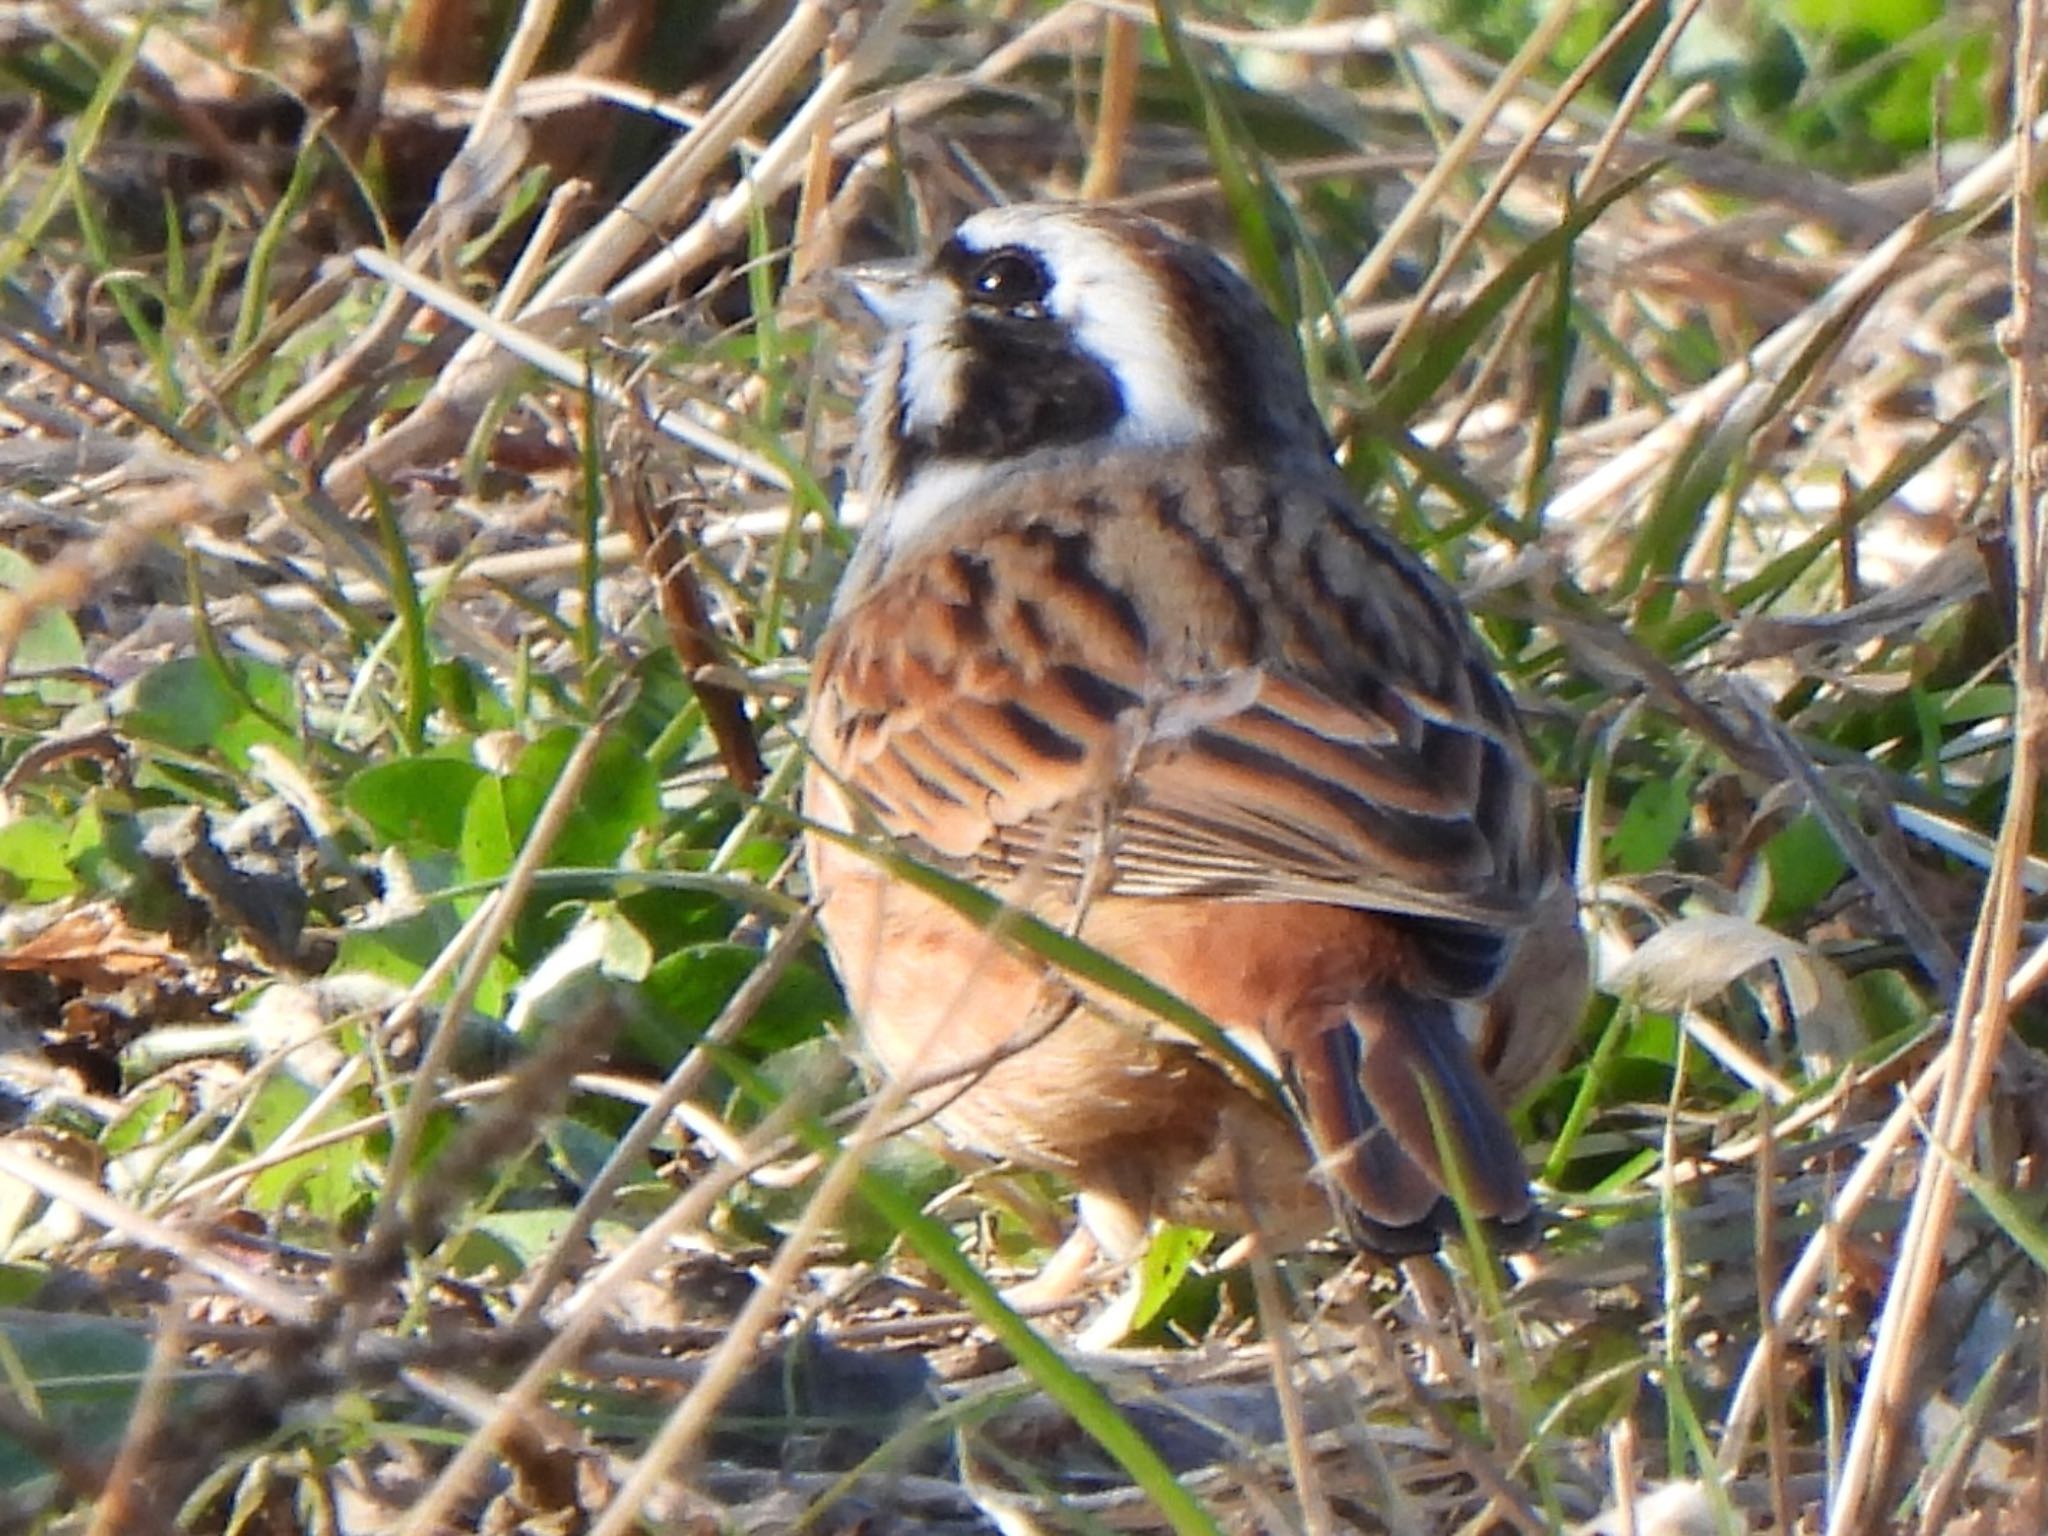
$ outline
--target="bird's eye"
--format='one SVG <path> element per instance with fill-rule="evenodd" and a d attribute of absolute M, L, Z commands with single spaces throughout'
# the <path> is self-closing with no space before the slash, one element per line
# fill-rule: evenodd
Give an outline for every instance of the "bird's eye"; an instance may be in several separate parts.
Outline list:
<path fill-rule="evenodd" d="M 970 272 L 969 283 L 976 300 L 1013 312 L 1024 310 L 1042 303 L 1051 287 L 1045 267 L 1035 256 L 1014 247 L 1005 247 L 985 256 Z"/>

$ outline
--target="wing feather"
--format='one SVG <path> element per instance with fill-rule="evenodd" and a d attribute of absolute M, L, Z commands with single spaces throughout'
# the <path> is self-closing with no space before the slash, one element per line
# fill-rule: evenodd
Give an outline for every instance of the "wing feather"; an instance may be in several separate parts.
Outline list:
<path fill-rule="evenodd" d="M 887 828 L 990 880 L 1091 874 L 1104 808 L 1110 813 L 1110 888 L 1120 894 L 1325 902 L 1508 929 L 1524 925 L 1552 869 L 1539 792 L 1513 710 L 1451 595 L 1411 555 L 1366 523 L 1341 489 L 1296 496 L 1249 472 L 1178 476 L 1166 472 L 1123 499 L 1050 483 L 986 511 L 939 551 L 899 557 L 876 587 L 842 610 L 821 651 L 811 742 L 822 764 L 867 802 Z M 1265 589 L 1247 603 L 1244 572 L 1262 576 Z M 1318 593 L 1314 603 L 1278 601 L 1286 591 Z"/>

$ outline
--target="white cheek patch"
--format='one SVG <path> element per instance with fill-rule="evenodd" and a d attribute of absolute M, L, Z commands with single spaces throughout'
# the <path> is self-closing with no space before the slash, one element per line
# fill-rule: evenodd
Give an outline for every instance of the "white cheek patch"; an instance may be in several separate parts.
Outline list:
<path fill-rule="evenodd" d="M 1155 298 L 1141 290 L 1134 302 L 1149 313 L 1143 323 L 1132 323 L 1133 308 L 1118 294 L 1093 288 L 1069 301 L 1064 278 L 1051 294 L 1056 314 L 1071 301 L 1070 325 L 1081 349 L 1105 364 L 1119 385 L 1125 409 L 1111 436 L 1119 444 L 1153 447 L 1186 442 L 1207 434 L 1212 429 L 1210 414 L 1190 387 L 1193 372 L 1171 338 L 1169 319 Z"/>

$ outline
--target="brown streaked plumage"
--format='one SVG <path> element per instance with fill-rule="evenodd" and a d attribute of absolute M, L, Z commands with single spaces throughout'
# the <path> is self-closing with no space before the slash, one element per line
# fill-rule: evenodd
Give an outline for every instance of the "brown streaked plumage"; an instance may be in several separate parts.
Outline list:
<path fill-rule="evenodd" d="M 946 1133 L 966 1146 L 1070 1174 L 1089 1230 L 1113 1253 L 1130 1253 L 1155 1215 L 1296 1241 L 1328 1226 L 1332 1197 L 1366 1247 L 1398 1253 L 1433 1244 L 1448 1215 L 1440 1128 L 1477 1213 L 1513 1231 L 1533 1218 L 1523 1161 L 1496 1100 L 1548 1071 L 1570 1036 L 1585 986 L 1578 928 L 1514 710 L 1449 589 L 1364 515 L 1341 478 L 1287 338 L 1228 267 L 1159 226 L 1128 214 L 1040 207 L 991 211 L 969 220 L 919 277 L 870 296 L 891 329 L 863 410 L 862 480 L 872 511 L 815 666 L 805 810 L 824 827 L 884 829 L 916 856 L 965 875 L 1176 992 L 1282 1077 L 1289 1109 L 1260 1094 L 1190 1038 L 1057 976 L 834 840 L 814 835 L 808 850 L 828 940 L 866 1050 L 886 1073 L 925 1080 L 973 1069 L 921 1095 Z"/>

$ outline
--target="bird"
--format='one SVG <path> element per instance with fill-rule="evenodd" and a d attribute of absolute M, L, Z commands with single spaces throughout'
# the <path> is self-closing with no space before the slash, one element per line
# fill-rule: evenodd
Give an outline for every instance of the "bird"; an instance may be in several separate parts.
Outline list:
<path fill-rule="evenodd" d="M 1577 908 L 1517 708 L 1454 590 L 1374 518 L 1347 483 L 1290 334 L 1229 262 L 1161 221 L 1104 206 L 1039 204 L 997 206 L 969 215 L 926 261 L 855 268 L 847 280 L 883 328 L 858 413 L 851 475 L 868 513 L 832 601 L 811 669 L 802 809 L 809 880 L 862 1055 L 958 1148 L 1068 1179 L 1089 1254 L 1128 1262 L 1162 1219 L 1296 1249 L 1338 1229 L 1357 1248 L 1392 1259 L 1433 1250 L 1467 1211 L 1509 1248 L 1530 1245 L 1542 1218 L 1503 1102 L 1552 1071 L 1574 1035 L 1587 984 Z M 974 888 L 1156 985 L 1215 1025 L 1192 1030 L 1017 937 L 1017 918 L 986 923 L 901 860 Z"/>

